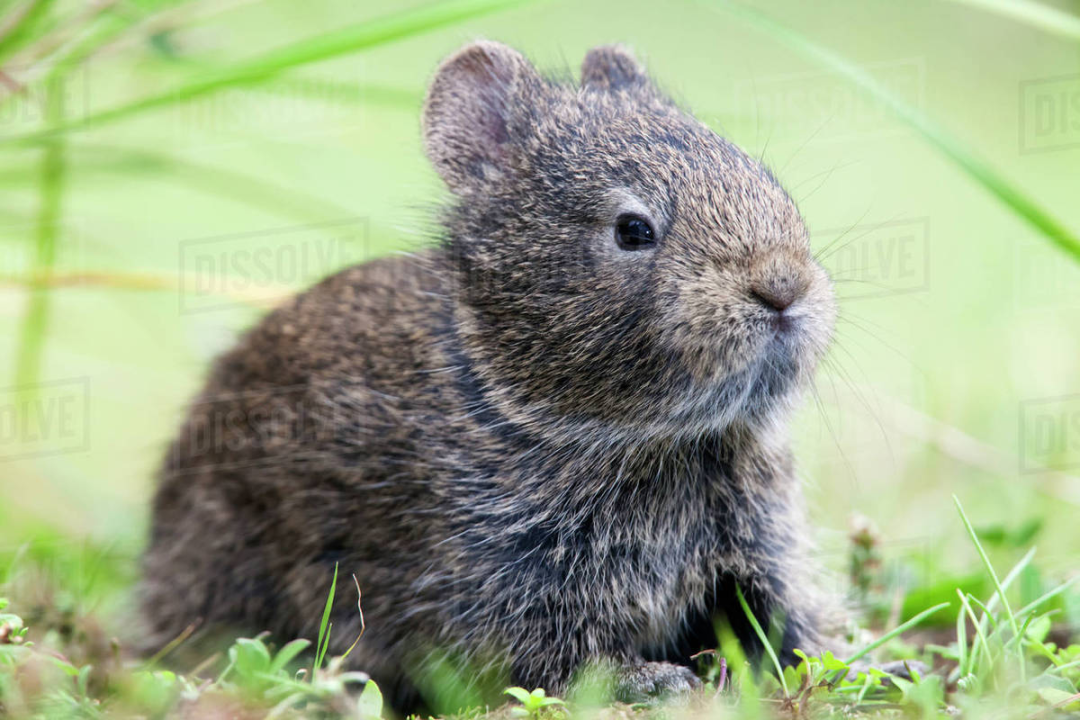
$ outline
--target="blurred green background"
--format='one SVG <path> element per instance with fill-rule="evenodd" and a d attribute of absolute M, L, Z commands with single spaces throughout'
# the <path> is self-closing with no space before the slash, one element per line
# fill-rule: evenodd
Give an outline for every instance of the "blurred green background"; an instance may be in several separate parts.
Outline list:
<path fill-rule="evenodd" d="M 670 92 L 718 131 L 766 160 L 799 203 L 842 299 L 836 344 L 796 422 L 797 450 L 823 555 L 840 578 L 847 569 L 851 517 L 863 515 L 879 527 L 884 558 L 905 558 L 903 588 L 926 588 L 976 565 L 950 496 L 956 494 L 1003 562 L 1015 561 L 1024 545 L 1038 543 L 1040 572 L 1066 576 L 1080 565 L 1080 272 L 1077 262 L 855 81 L 800 50 L 794 36 L 826 48 L 977 156 L 1067 228 L 1080 233 L 1080 34 L 1066 23 L 1033 24 L 968 2 L 768 1 L 752 5 L 795 34 L 778 33 L 719 2 L 522 2 L 497 10 L 478 4 L 258 0 L 8 3 L 0 28 L 0 379 L 0 551 L 5 558 L 21 551 L 60 558 L 117 558 L 109 567 L 118 589 L 134 576 L 156 465 L 210 362 L 272 303 L 344 264 L 429 243 L 431 210 L 447 195 L 421 153 L 418 116 L 425 85 L 439 59 L 477 36 L 501 40 L 521 49 L 542 69 L 574 72 L 588 47 L 617 41 L 631 46 Z M 250 253 L 262 248 L 273 263 L 255 272 Z M 1080 16 L 1080 2 L 1059 2 L 1056 9 Z"/>

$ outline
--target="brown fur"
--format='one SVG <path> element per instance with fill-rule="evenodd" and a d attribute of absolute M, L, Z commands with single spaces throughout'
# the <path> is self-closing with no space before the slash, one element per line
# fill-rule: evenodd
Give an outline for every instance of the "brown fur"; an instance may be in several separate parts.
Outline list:
<path fill-rule="evenodd" d="M 498 43 L 478 42 L 461 49 L 438 69 L 424 109 L 425 150 L 458 199 L 445 213 L 441 246 L 414 256 L 380 260 L 337 273 L 271 314 L 220 360 L 169 454 L 158 490 L 142 595 L 152 639 L 163 643 L 199 617 L 206 628 L 269 629 L 279 638 L 314 637 L 335 562 L 362 585 L 367 631 L 349 661 L 396 691 L 400 709 L 412 707 L 432 653 L 505 670 L 516 684 L 561 692 L 581 665 L 593 661 L 615 667 L 621 693 L 628 697 L 693 685 L 688 655 L 716 643 L 712 620 L 723 613 L 748 648 L 757 642 L 733 597 L 740 586 L 764 625 L 784 619 L 783 652 L 817 646 L 821 619 L 805 545 L 808 534 L 785 428 L 790 409 L 828 343 L 835 313 L 829 279 L 811 257 L 805 228 L 791 199 L 760 164 L 678 108 L 655 88 L 634 58 L 620 47 L 594 49 L 585 59 L 580 86 L 546 80 L 518 53 Z M 615 218 L 630 211 L 650 220 L 659 239 L 654 249 L 626 252 L 615 244 Z M 333 651 L 342 652 L 359 630 L 354 598 L 342 590 L 334 610 Z M 766 305 L 791 303 L 781 314 Z"/>

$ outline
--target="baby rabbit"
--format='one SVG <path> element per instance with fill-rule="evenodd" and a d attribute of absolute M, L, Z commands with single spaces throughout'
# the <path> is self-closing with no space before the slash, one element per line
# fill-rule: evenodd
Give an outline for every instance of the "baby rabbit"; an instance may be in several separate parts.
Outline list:
<path fill-rule="evenodd" d="M 340 271 L 271 313 L 220 360 L 169 452 L 155 500 L 141 597 L 150 638 L 162 645 L 197 620 L 202 633 L 269 630 L 280 640 L 316 635 L 335 564 L 340 571 L 330 654 L 345 652 L 361 629 L 350 574 L 362 588 L 366 631 L 347 662 L 377 679 L 403 712 L 420 706 L 439 662 L 467 673 L 494 668 L 515 685 L 563 693 L 577 671 L 594 662 L 611 670 L 619 697 L 630 700 L 696 686 L 690 654 L 715 646 L 714 619 L 723 615 L 751 655 L 761 648 L 736 598 L 737 587 L 762 625 L 782 638 L 783 661 L 793 662 L 792 649 L 817 650 L 824 606 L 813 593 L 802 499 L 789 448 L 787 417 L 831 337 L 836 308 L 828 276 L 814 260 L 797 207 L 766 168 L 665 98 L 628 50 L 596 47 L 584 59 L 580 86 L 546 79 L 518 52 L 494 41 L 465 45 L 440 66 L 427 94 L 422 121 L 425 152 L 455 197 L 443 216 L 440 245 L 413 256 L 382 259 Z"/>

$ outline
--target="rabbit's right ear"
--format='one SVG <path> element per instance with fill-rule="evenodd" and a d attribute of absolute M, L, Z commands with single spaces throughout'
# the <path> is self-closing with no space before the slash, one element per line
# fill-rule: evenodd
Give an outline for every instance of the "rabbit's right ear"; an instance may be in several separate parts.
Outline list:
<path fill-rule="evenodd" d="M 478 41 L 464 47 L 444 61 L 437 71 L 426 97 L 422 119 L 425 151 L 442 178 L 455 193 L 468 194 L 503 176 L 508 169 L 510 156 L 510 119 L 515 106 L 523 100 L 519 97 L 528 81 L 539 78 L 534 68 L 521 54 L 503 44 L 490 41 Z"/>
<path fill-rule="evenodd" d="M 611 90 L 617 90 L 635 86 L 647 85 L 649 80 L 645 69 L 629 49 L 620 45 L 598 46 L 587 52 L 582 64 L 582 86 Z"/>

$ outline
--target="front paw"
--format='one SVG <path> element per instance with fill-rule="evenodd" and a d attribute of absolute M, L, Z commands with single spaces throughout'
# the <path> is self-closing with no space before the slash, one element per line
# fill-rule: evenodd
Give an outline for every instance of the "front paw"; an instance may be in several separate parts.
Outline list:
<path fill-rule="evenodd" d="M 642 662 L 624 667 L 619 674 L 615 690 L 616 698 L 622 702 L 633 703 L 649 702 L 658 698 L 676 695 L 685 695 L 696 689 L 701 687 L 701 681 L 689 667 L 667 662 Z"/>

